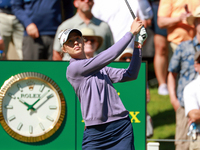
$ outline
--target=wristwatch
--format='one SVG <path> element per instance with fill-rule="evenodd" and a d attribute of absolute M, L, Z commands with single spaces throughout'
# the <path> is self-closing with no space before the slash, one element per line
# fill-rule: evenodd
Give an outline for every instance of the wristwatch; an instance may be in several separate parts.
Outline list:
<path fill-rule="evenodd" d="M 33 72 L 24 72 L 10 77 L 8 80 L 6 80 L 0 90 L 0 122 L 5 131 L 12 137 L 20 141 L 27 142 L 37 142 L 45 140 L 51 136 L 60 128 L 65 116 L 65 112 L 66 106 L 64 96 L 61 90 L 57 84 L 53 80 L 47 76 L 39 73 Z"/>

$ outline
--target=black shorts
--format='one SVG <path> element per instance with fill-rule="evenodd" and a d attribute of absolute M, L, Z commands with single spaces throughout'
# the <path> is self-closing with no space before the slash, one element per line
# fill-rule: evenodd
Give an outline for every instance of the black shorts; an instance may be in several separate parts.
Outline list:
<path fill-rule="evenodd" d="M 152 2 L 152 8 L 153 12 L 154 16 L 153 14 L 152 25 L 152 29 L 156 35 L 157 34 L 164 36 L 167 36 L 167 29 L 163 29 L 159 28 L 158 24 L 157 23 L 157 11 L 158 13 L 159 2 Z"/>

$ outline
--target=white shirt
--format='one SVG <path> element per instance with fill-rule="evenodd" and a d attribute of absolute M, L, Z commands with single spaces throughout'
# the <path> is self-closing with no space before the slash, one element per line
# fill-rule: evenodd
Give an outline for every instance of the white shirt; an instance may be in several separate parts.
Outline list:
<path fill-rule="evenodd" d="M 92 12 L 94 16 L 108 23 L 110 27 L 113 34 L 115 44 L 119 39 L 121 39 L 122 38 L 124 34 L 128 31 L 130 31 L 131 25 L 133 21 L 133 17 L 132 17 L 130 12 L 124 0 L 94 0 L 94 5 L 92 9 Z M 149 18 L 145 16 L 144 15 L 141 10 L 138 1 L 140 0 L 128 0 L 129 4 L 132 9 L 133 13 L 134 11 L 135 16 L 139 17 L 142 20 Z M 133 44 L 132 44 L 127 47 L 131 47 L 134 48 L 134 38 L 132 41 Z M 153 16 L 148 16 L 151 17 Z"/>
<path fill-rule="evenodd" d="M 188 116 L 188 114 L 191 110 L 196 109 L 200 109 L 200 75 L 198 75 L 196 79 L 195 79 L 185 86 L 183 93 L 184 104 L 185 110 L 185 115 Z M 197 124 L 197 128 L 200 132 L 200 124 Z"/>
<path fill-rule="evenodd" d="M 193 110 L 194 109 L 200 109 L 200 75 L 198 75 L 196 79 L 195 79 L 185 86 L 183 93 L 183 96 L 185 108 L 185 115 L 188 116 L 189 111 Z"/>

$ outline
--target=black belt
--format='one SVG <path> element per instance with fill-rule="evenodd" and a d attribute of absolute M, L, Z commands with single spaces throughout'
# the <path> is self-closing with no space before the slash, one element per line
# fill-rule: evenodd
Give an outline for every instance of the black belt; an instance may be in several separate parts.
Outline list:
<path fill-rule="evenodd" d="M 11 10 L 9 9 L 0 9 L 0 13 L 13 14 Z"/>

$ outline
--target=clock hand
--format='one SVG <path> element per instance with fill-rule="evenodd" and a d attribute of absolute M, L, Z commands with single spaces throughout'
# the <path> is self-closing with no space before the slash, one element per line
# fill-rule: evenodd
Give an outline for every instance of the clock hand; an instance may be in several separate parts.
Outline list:
<path fill-rule="evenodd" d="M 36 110 L 40 108 L 43 104 L 51 98 L 55 96 L 53 94 L 49 94 L 51 95 L 48 95 L 46 100 L 36 108 Z"/>
<path fill-rule="evenodd" d="M 37 100 L 31 105 L 27 108 L 27 110 L 31 109 L 35 109 L 34 108 L 33 106 L 45 96 L 50 90 L 49 90 L 46 92 Z"/>
<path fill-rule="evenodd" d="M 19 101 L 24 104 L 28 107 L 30 107 L 30 105 L 20 98 L 18 96 Z M 35 108 L 31 108 L 34 110 L 35 110 Z"/>

